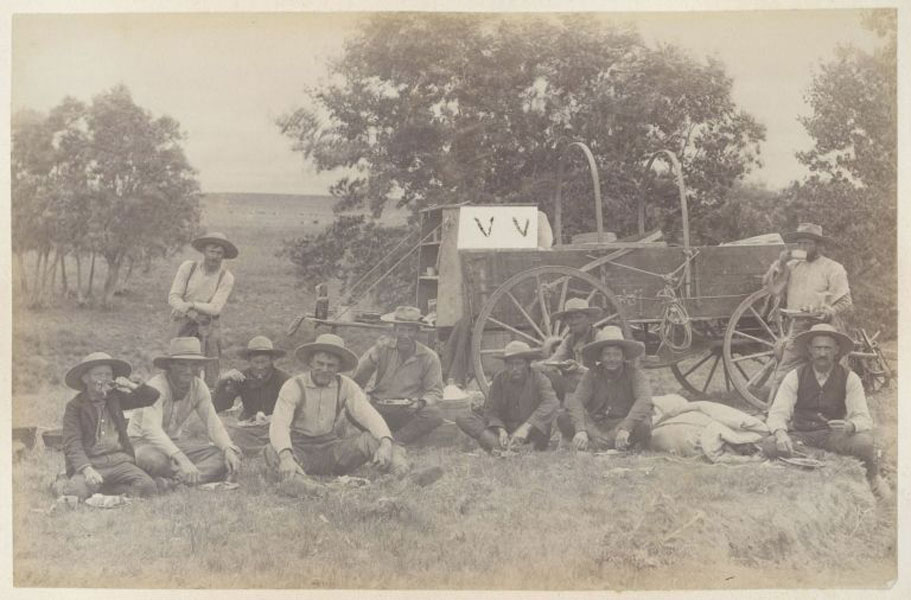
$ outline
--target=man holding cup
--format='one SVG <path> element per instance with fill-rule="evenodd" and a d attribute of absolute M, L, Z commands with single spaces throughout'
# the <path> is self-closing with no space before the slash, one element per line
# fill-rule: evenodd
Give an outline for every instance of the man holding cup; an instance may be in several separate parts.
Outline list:
<path fill-rule="evenodd" d="M 822 227 L 812 223 L 800 223 L 796 231 L 784 236 L 785 241 L 795 243 L 798 248 L 783 251 L 764 276 L 764 284 L 774 294 L 784 294 L 785 303 L 790 312 L 799 311 L 790 321 L 789 338 L 772 379 L 771 397 L 773 397 L 784 376 L 790 371 L 806 363 L 806 357 L 795 349 L 794 339 L 799 334 L 809 330 L 815 323 L 828 323 L 840 330 L 844 329 L 843 317 L 853 306 L 846 270 L 840 263 L 822 255 L 820 248 L 830 240 L 823 235 Z"/>

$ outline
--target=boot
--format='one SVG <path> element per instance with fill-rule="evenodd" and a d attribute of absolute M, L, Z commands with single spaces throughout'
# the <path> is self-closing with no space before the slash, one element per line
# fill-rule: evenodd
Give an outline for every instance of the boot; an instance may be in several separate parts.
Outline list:
<path fill-rule="evenodd" d="M 878 474 L 869 480 L 870 487 L 873 494 L 878 501 L 885 501 L 891 497 L 891 490 L 889 485 L 881 475 Z"/>

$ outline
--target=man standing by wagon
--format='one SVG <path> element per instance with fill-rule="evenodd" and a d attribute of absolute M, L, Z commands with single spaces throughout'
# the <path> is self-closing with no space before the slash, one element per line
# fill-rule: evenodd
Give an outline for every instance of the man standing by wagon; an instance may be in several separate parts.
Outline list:
<path fill-rule="evenodd" d="M 309 368 L 302 374 L 291 378 L 282 386 L 273 414 L 269 432 L 270 444 L 263 450 L 267 466 L 278 472 L 289 493 L 313 493 L 320 485 L 309 479 L 308 475 L 344 475 L 371 460 L 383 470 L 404 476 L 409 470 L 402 448 L 393 446 L 391 432 L 379 413 L 371 406 L 362 389 L 350 378 L 339 373 L 349 371 L 357 365 L 357 356 L 346 348 L 342 338 L 333 334 L 322 334 L 313 342 L 299 347 L 294 354 Z M 349 420 L 361 431 L 350 435 L 354 428 L 345 426 Z"/>
<path fill-rule="evenodd" d="M 811 223 L 801 223 L 795 232 L 785 235 L 785 241 L 797 243 L 797 250 L 783 250 L 779 259 L 772 264 L 764 277 L 764 282 L 768 289 L 776 294 L 784 293 L 786 307 L 793 311 L 802 311 L 807 314 L 794 316 L 791 320 L 788 338 L 774 375 L 770 392 L 772 399 L 782 379 L 787 373 L 806 362 L 806 357 L 795 349 L 794 340 L 797 335 L 810 329 L 812 325 L 822 322 L 830 324 L 839 330 L 845 330 L 844 317 L 853 305 L 846 272 L 843 265 L 821 254 L 822 246 L 829 241 L 823 234 L 822 226 Z"/>
<path fill-rule="evenodd" d="M 381 320 L 392 324 L 394 338 L 383 337 L 360 357 L 353 379 L 363 388 L 375 374 L 374 383 L 367 392 L 374 407 L 378 410 L 394 433 L 397 442 L 407 445 L 424 436 L 443 423 L 443 418 L 438 403 L 442 398 L 443 385 L 441 364 L 439 358 L 434 351 L 417 341 L 423 319 L 419 309 L 414 307 L 400 306 L 393 312 L 382 315 Z"/>
<path fill-rule="evenodd" d="M 96 492 L 114 495 L 149 496 L 157 493 L 158 486 L 151 476 L 136 465 L 134 451 L 129 439 L 123 410 L 150 406 L 158 397 L 158 391 L 152 387 L 130 381 L 131 366 L 127 362 L 114 358 L 103 352 L 96 352 L 89 355 L 66 373 L 65 384 L 79 392 L 66 406 L 63 422 L 63 442 L 67 480 L 55 486 L 55 491 L 62 495 L 74 495 L 84 500 Z"/>
<path fill-rule="evenodd" d="M 531 349 L 525 342 L 511 341 L 503 350 L 502 358 L 506 367 L 495 376 L 481 414 L 471 412 L 458 418 L 456 422 L 460 429 L 475 440 L 487 451 L 504 450 L 530 442 L 536 450 L 546 450 L 549 443 L 552 422 L 560 405 L 549 379 L 542 373 L 531 368 L 530 362 L 540 358 L 540 351 Z"/>
<path fill-rule="evenodd" d="M 242 411 L 238 419 L 237 425 L 226 425 L 233 442 L 247 454 L 259 453 L 269 442 L 269 424 L 279 392 L 290 375 L 274 366 L 274 360 L 283 356 L 286 351 L 274 348 L 270 339 L 265 336 L 256 336 L 250 340 L 246 348 L 240 351 L 240 356 L 249 362 L 245 370 L 232 369 L 219 378 L 214 394 L 213 402 L 217 411 L 221 412 L 232 407 L 236 398 L 240 396 L 242 404 Z"/>
<path fill-rule="evenodd" d="M 609 449 L 626 450 L 632 446 L 647 447 L 651 434 L 652 395 L 649 383 L 643 370 L 635 365 L 634 359 L 643 354 L 645 347 L 641 342 L 624 339 L 620 327 L 608 326 L 598 332 L 596 339 L 583 348 L 583 361 L 588 368 L 575 392 L 567 401 L 568 413 L 559 416 L 557 420 L 564 442 L 571 440 L 575 450 L 585 450 L 591 448 L 596 450 Z"/>
<path fill-rule="evenodd" d="M 175 325 L 173 337 L 195 337 L 199 339 L 205 356 L 215 359 L 205 365 L 205 382 L 212 389 L 216 384 L 219 373 L 219 359 L 221 354 L 220 325 L 220 316 L 234 286 L 234 275 L 223 266 L 223 259 L 235 259 L 238 255 L 238 250 L 223 233 L 213 232 L 193 240 L 192 246 L 204 255 L 202 261 L 187 260 L 181 264 L 172 283 L 168 298 L 172 311 L 171 315 Z"/>
<path fill-rule="evenodd" d="M 209 389 L 197 375 L 200 365 L 212 360 L 203 355 L 198 338 L 193 337 L 180 337 L 171 339 L 167 355 L 154 357 L 153 364 L 164 371 L 148 380 L 148 385 L 158 390 L 160 398 L 152 405 L 137 411 L 132 416 L 127 430 L 136 452 L 136 464 L 154 476 L 175 479 L 188 485 L 218 481 L 237 472 L 241 459 L 241 450 L 233 444 L 212 403 Z M 182 434 L 183 425 L 193 411 L 206 428 L 207 440 L 187 439 Z"/>
<path fill-rule="evenodd" d="M 879 498 L 888 496 L 888 486 L 880 475 L 871 431 L 873 426 L 862 384 L 856 373 L 838 363 L 839 358 L 852 349 L 852 339 L 828 324 L 817 324 L 794 338 L 796 351 L 810 362 L 788 372 L 783 379 L 770 409 L 766 423 L 772 434 L 763 441 L 762 449 L 769 458 L 794 454 L 796 443 L 858 458 L 864 465 L 867 479 L 874 494 Z"/>

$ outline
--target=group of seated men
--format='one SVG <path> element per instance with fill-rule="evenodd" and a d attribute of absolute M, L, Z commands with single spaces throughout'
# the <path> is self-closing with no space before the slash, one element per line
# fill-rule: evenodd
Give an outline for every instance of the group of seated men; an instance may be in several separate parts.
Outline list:
<path fill-rule="evenodd" d="M 344 475 L 371 461 L 379 470 L 402 478 L 411 472 L 404 448 L 443 423 L 441 363 L 435 352 L 417 340 L 424 319 L 417 307 L 400 307 L 381 318 L 392 325 L 392 336 L 383 336 L 358 359 L 338 335 L 326 333 L 297 348 L 294 354 L 306 369 L 294 377 L 273 365 L 285 353 L 264 336 L 253 337 L 242 354 L 249 366 L 242 371 L 231 369 L 219 377 L 213 394 L 198 373 L 208 362 L 196 337 L 172 338 L 167 353 L 152 361 L 162 371 L 141 385 L 130 379 L 131 365 L 103 353 L 92 353 L 66 373 L 65 384 L 79 392 L 67 405 L 63 422 L 66 475 L 57 492 L 85 498 L 93 493 L 151 495 L 176 487 L 232 479 L 240 467 L 243 455 L 260 455 L 281 484 L 310 494 L 319 485 L 310 475 Z M 500 355 L 506 367 L 495 376 L 483 406 L 456 419 L 457 426 L 488 452 L 502 453 L 530 443 L 536 450 L 547 450 L 555 421 L 565 446 L 580 451 L 648 449 L 651 435 L 652 394 L 648 378 L 636 360 L 645 352 L 643 343 L 625 338 L 617 326 L 594 327 L 600 311 L 581 300 L 571 300 L 557 317 L 569 323 L 569 333 L 549 355 L 520 341 L 509 342 Z M 792 454 L 802 445 L 854 456 L 862 460 L 873 492 L 881 498 L 888 489 L 879 474 L 865 395 L 857 375 L 838 362 L 851 349 L 851 339 L 828 324 L 819 324 L 794 337 L 794 346 L 808 361 L 785 375 L 766 419 L 771 435 L 759 445 L 768 458 Z M 206 429 L 207 440 L 188 439 L 181 430 L 193 411 Z M 232 407 L 239 396 L 243 407 L 236 424 L 226 425 L 218 413 Z M 135 409 L 127 425 L 124 409 Z"/>

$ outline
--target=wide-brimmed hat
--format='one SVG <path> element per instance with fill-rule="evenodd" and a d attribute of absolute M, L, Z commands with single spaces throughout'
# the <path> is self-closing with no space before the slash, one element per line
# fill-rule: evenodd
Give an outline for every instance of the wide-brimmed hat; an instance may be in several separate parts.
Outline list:
<path fill-rule="evenodd" d="M 584 366 L 591 367 L 599 361 L 602 348 L 609 346 L 618 346 L 623 350 L 625 359 L 629 360 L 643 354 L 646 346 L 641 342 L 633 340 L 628 340 L 624 339 L 622 331 L 618 326 L 607 326 L 597 332 L 595 340 L 585 345 L 582 349 Z"/>
<path fill-rule="evenodd" d="M 802 239 L 810 238 L 816 241 L 826 243 L 831 241 L 831 239 L 823 235 L 823 230 L 821 226 L 813 223 L 800 223 L 795 231 L 784 234 L 783 238 L 787 242 L 793 242 Z"/>
<path fill-rule="evenodd" d="M 340 336 L 330 333 L 326 333 L 318 336 L 315 341 L 310 343 L 299 346 L 295 351 L 297 358 L 303 362 L 308 364 L 313 354 L 320 351 L 329 353 L 339 357 L 341 361 L 340 371 L 345 372 L 354 369 L 358 363 L 358 358 L 353 352 L 346 348 L 344 340 Z"/>
<path fill-rule="evenodd" d="M 111 357 L 110 355 L 104 352 L 95 352 L 89 354 L 67 372 L 65 376 L 65 382 L 68 387 L 80 391 L 84 389 L 84 385 L 81 379 L 83 375 L 95 366 L 104 365 L 109 365 L 112 369 L 114 377 L 128 377 L 132 370 L 131 365 L 125 361 Z"/>
<path fill-rule="evenodd" d="M 177 337 L 170 340 L 167 354 L 155 357 L 153 360 L 153 365 L 159 368 L 166 369 L 172 360 L 186 360 L 202 362 L 217 360 L 213 357 L 207 357 L 202 353 L 199 339 L 194 337 Z"/>
<path fill-rule="evenodd" d="M 553 319 L 560 319 L 574 313 L 584 313 L 594 319 L 600 317 L 602 313 L 602 309 L 598 307 L 590 307 L 587 300 L 580 298 L 573 298 L 566 301 L 563 310 L 554 312 L 552 316 Z"/>
<path fill-rule="evenodd" d="M 398 306 L 393 312 L 384 314 L 379 318 L 385 322 L 395 324 L 409 324 L 421 326 L 428 326 L 425 317 L 418 308 L 411 306 Z"/>
<path fill-rule="evenodd" d="M 494 356 L 505 360 L 512 358 L 522 358 L 528 360 L 533 360 L 541 358 L 542 354 L 541 349 L 535 348 L 531 348 L 527 343 L 520 341 L 510 341 L 504 348 L 501 353 Z"/>
<path fill-rule="evenodd" d="M 197 251 L 204 252 L 206 246 L 210 244 L 216 244 L 224 247 L 224 258 L 229 259 L 237 258 L 239 252 L 236 246 L 228 240 L 225 234 L 220 232 L 212 232 L 204 235 L 193 240 L 191 244 Z"/>
<path fill-rule="evenodd" d="M 812 339 L 818 335 L 826 335 L 835 339 L 839 346 L 839 357 L 853 350 L 854 344 L 853 340 L 847 335 L 839 331 L 831 325 L 823 323 L 814 325 L 808 330 L 797 335 L 794 339 L 795 348 L 800 354 L 808 355 L 808 345 Z"/>
<path fill-rule="evenodd" d="M 254 354 L 268 354 L 274 358 L 282 357 L 287 353 L 283 350 L 274 348 L 273 344 L 269 338 L 265 336 L 256 336 L 249 341 L 246 348 L 239 351 L 239 355 L 244 359 L 248 359 Z"/>

